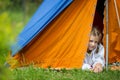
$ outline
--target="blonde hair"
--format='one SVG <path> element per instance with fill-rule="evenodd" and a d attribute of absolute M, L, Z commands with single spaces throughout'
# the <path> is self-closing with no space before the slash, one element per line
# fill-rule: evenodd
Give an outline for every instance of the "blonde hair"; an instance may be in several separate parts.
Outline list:
<path fill-rule="evenodd" d="M 102 39 L 102 31 L 99 30 L 98 27 L 94 26 L 91 31 L 90 35 L 91 35 L 99 37 L 99 43 L 101 43 Z"/>

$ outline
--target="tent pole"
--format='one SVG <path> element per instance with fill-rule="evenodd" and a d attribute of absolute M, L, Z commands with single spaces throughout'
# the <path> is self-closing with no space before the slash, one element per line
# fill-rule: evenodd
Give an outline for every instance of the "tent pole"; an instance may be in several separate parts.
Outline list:
<path fill-rule="evenodd" d="M 108 30 L 109 29 L 108 26 L 109 28 L 108 23 L 108 0 L 106 0 L 106 69 L 108 72 L 108 48 L 109 44 L 108 43 L 109 39 Z"/>

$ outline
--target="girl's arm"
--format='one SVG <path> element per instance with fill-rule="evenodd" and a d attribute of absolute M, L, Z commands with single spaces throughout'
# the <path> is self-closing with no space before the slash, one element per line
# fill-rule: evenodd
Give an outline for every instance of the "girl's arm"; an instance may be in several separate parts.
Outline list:
<path fill-rule="evenodd" d="M 105 66 L 104 53 L 104 48 L 100 43 L 99 48 L 100 46 L 99 51 L 99 52 L 95 54 L 95 60 L 93 66 L 93 67 L 98 63 L 100 63 L 102 66 L 103 68 Z"/>
<path fill-rule="evenodd" d="M 87 64 L 87 62 L 86 58 L 85 58 L 82 68 L 82 70 L 89 70 L 93 67 L 89 64 Z"/>
<path fill-rule="evenodd" d="M 83 62 L 82 70 L 90 70 L 92 68 L 91 65 L 84 63 Z"/>
<path fill-rule="evenodd" d="M 101 46 L 98 53 L 95 54 L 95 58 L 93 66 L 93 70 L 92 68 L 93 72 L 102 72 L 103 70 L 104 64 L 105 66 L 104 53 L 104 48 L 105 47 Z"/>

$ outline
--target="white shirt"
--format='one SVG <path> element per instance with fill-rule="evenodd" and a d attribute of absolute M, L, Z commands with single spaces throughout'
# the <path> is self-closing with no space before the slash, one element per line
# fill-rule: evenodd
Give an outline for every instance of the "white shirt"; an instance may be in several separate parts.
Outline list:
<path fill-rule="evenodd" d="M 91 53 L 91 54 L 86 53 L 86 55 L 82 68 L 84 70 L 88 70 L 92 68 L 95 68 L 93 67 L 97 64 L 95 63 L 101 63 L 103 68 L 105 64 L 104 55 L 104 48 L 102 44 L 99 44 L 98 47 L 99 51 L 98 49 L 98 53 L 96 53 L 96 49 L 98 48 L 95 48 Z"/>

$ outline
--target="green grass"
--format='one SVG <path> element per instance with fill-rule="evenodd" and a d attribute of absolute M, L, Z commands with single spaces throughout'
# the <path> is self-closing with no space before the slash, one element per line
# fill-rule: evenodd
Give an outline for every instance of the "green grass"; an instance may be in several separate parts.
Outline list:
<path fill-rule="evenodd" d="M 45 69 L 41 68 L 37 68 L 31 66 L 27 67 L 17 68 L 12 70 L 8 68 L 4 67 L 0 67 L 0 80 L 120 80 L 120 71 L 116 70 L 118 71 L 114 71 L 108 70 L 109 71 L 104 70 L 104 71 L 100 73 L 96 73 L 88 71 L 84 71 L 80 69 L 74 69 L 68 70 L 64 69 L 60 70 L 54 70 L 49 68 Z"/>
<path fill-rule="evenodd" d="M 75 69 L 69 70 L 63 69 L 59 71 L 50 69 L 49 68 L 47 69 L 37 68 L 33 68 L 31 65 L 30 67 L 18 69 L 14 69 L 12 72 L 13 76 L 12 77 L 13 80 L 120 80 L 120 76 L 118 75 L 120 75 L 120 71 L 112 71 L 108 70 L 110 71 L 106 71 L 104 70 L 103 72 L 99 73 L 95 73 L 87 71 L 83 71 L 80 69 Z"/>

